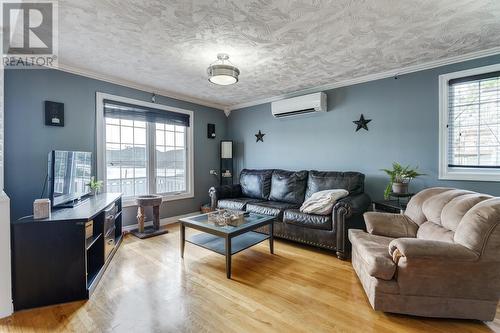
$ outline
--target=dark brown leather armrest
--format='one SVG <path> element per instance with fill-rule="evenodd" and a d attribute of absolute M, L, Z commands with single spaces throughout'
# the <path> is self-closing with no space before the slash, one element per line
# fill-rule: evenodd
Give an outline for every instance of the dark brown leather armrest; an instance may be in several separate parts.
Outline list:
<path fill-rule="evenodd" d="M 362 220 L 362 215 L 369 207 L 371 203 L 371 199 L 366 193 L 360 193 L 362 194 L 351 195 L 339 200 L 335 205 L 332 213 L 332 217 L 335 224 L 337 241 L 337 257 L 341 259 L 346 259 L 348 256 L 348 249 L 349 251 L 347 236 L 347 230 L 351 228 L 358 228 Z"/>

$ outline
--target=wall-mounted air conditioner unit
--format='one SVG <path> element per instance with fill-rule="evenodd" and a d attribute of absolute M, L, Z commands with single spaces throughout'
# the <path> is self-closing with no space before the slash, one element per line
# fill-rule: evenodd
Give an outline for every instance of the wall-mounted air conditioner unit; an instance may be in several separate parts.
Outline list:
<path fill-rule="evenodd" d="M 319 112 L 327 112 L 327 95 L 323 92 L 315 93 L 306 95 L 277 101 L 271 103 L 271 108 L 273 116 L 277 118 L 281 118 L 300 115 L 309 114 Z"/>

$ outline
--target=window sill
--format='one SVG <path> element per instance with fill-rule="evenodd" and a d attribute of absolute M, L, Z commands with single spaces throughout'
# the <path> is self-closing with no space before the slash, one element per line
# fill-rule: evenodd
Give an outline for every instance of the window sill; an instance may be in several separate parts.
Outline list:
<path fill-rule="evenodd" d="M 165 202 L 181 200 L 186 199 L 194 198 L 194 195 L 191 193 L 183 193 L 185 194 L 173 195 L 164 195 L 161 203 Z M 133 197 L 123 198 L 122 205 L 124 207 L 135 207 L 137 206 L 136 201 Z"/>
<path fill-rule="evenodd" d="M 439 174 L 439 180 L 448 180 L 471 181 L 486 181 L 490 182 L 495 181 L 500 181 L 500 172 L 496 170 L 489 172 L 477 172 L 477 170 L 467 169 L 462 170 L 447 170 Z"/>

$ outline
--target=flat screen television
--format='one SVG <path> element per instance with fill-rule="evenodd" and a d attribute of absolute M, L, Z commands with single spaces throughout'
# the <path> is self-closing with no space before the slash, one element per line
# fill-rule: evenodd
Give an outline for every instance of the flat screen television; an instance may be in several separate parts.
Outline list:
<path fill-rule="evenodd" d="M 48 160 L 48 179 L 49 197 L 53 207 L 70 207 L 74 206 L 86 195 L 90 193 L 89 183 L 91 178 L 92 156 L 92 152 L 66 151 L 60 151 L 54 150 L 49 153 Z"/>

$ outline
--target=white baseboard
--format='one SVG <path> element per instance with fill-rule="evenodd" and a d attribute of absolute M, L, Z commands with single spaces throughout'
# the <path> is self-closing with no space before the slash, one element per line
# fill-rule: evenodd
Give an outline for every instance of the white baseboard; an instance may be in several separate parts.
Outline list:
<path fill-rule="evenodd" d="M 197 211 L 198 212 L 194 212 L 176 216 L 160 219 L 160 226 L 164 226 L 170 224 L 177 223 L 180 218 L 182 218 L 202 214 L 201 212 Z M 127 232 L 129 232 L 137 228 L 137 224 L 132 224 L 134 225 L 130 225 L 124 226 L 122 227 L 122 231 Z M 147 221 L 146 223 L 145 221 L 145 226 L 151 226 L 153 225 L 153 221 Z"/>

